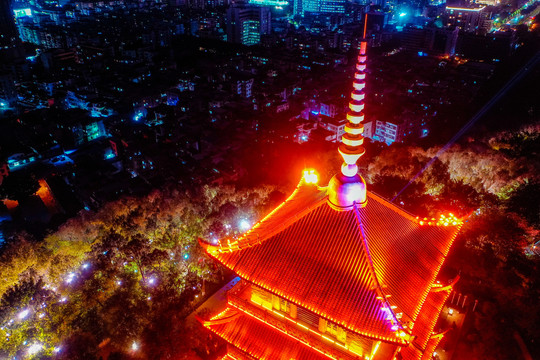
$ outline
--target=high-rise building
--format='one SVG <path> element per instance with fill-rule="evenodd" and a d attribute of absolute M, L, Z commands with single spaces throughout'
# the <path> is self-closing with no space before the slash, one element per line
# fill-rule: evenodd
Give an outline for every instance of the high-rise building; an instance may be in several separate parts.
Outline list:
<path fill-rule="evenodd" d="M 13 15 L 11 0 L 4 0 L 0 2 L 0 48 L 10 47 L 15 44 L 18 37 L 18 33 L 15 25 L 14 14 Z"/>
<path fill-rule="evenodd" d="M 436 54 L 442 54 L 451 56 L 455 54 L 456 46 L 459 33 L 459 28 L 440 29 L 435 27 L 429 28 L 405 27 L 401 34 L 401 38 L 403 47 L 408 50 L 419 51 Z"/>
<path fill-rule="evenodd" d="M 451 27 L 456 27 L 465 32 L 473 32 L 475 33 L 489 31 L 492 25 L 491 17 L 491 13 L 486 10 L 486 6 L 478 5 L 475 4 L 463 7 L 446 6 L 446 26 Z"/>
<path fill-rule="evenodd" d="M 270 34 L 271 32 L 271 14 L 270 9 L 266 7 L 250 6 L 232 6 L 227 11 L 227 42 L 238 43 L 250 46 L 259 44 L 260 42 L 261 35 Z"/>
<path fill-rule="evenodd" d="M 305 13 L 324 14 L 330 14 L 334 13 L 343 14 L 345 11 L 345 0 L 294 0 L 293 7 L 293 11 L 294 15 L 299 15 L 304 16 Z"/>
<path fill-rule="evenodd" d="M 443 334 L 435 330 L 435 325 L 454 282 L 442 285 L 435 280 L 462 222 L 451 215 L 429 220 L 412 216 L 388 201 L 367 191 L 365 182 L 358 172 L 357 161 L 364 153 L 363 143 L 366 54 L 366 40 L 360 42 L 360 49 L 345 128 L 338 150 L 344 161 L 340 172 L 332 178 L 327 186 L 319 186 L 315 170 L 306 170 L 300 183 L 289 198 L 240 237 L 222 239 L 215 245 L 201 242 L 209 254 L 236 273 L 241 279 L 228 291 L 226 308 L 220 313 L 203 322 L 204 326 L 228 341 L 228 354 L 222 359 L 294 359 L 298 360 L 339 359 L 430 359 Z"/>

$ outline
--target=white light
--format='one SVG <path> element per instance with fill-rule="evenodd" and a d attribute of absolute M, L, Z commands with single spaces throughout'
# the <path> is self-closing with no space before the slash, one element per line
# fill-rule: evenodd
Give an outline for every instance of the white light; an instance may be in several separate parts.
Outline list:
<path fill-rule="evenodd" d="M 60 352 L 62 348 L 60 347 L 55 347 L 53 350 L 54 353 L 56 353 Z"/>
<path fill-rule="evenodd" d="M 33 355 L 39 352 L 43 347 L 43 345 L 38 343 L 32 345 L 28 348 L 27 352 L 29 355 Z"/>
<path fill-rule="evenodd" d="M 30 310 L 26 309 L 22 311 L 18 314 L 18 318 L 21 320 L 27 317 L 29 313 L 29 311 Z"/>
<path fill-rule="evenodd" d="M 64 297 L 60 299 L 60 302 L 66 302 L 67 301 L 67 297 Z"/>
<path fill-rule="evenodd" d="M 133 351 L 137 351 L 139 348 L 139 346 L 137 342 L 133 342 L 131 348 Z"/>
<path fill-rule="evenodd" d="M 303 178 L 306 184 L 317 184 L 318 180 L 318 176 L 315 172 L 315 170 L 304 170 L 303 174 Z"/>
<path fill-rule="evenodd" d="M 122 281 L 118 280 L 117 282 L 116 280 L 116 284 L 119 286 L 123 285 L 122 284 Z"/>
<path fill-rule="evenodd" d="M 242 231 L 246 231 L 250 229 L 251 227 L 250 223 L 245 219 L 242 219 L 239 224 L 239 227 Z"/>
<path fill-rule="evenodd" d="M 149 284 L 153 285 L 155 283 L 155 279 L 153 278 L 151 278 L 148 280 Z"/>
<path fill-rule="evenodd" d="M 88 263 L 84 263 L 82 266 L 83 269 L 88 269 L 90 265 Z"/>
<path fill-rule="evenodd" d="M 400 13 L 399 16 L 402 17 L 406 16 L 408 14 L 404 13 Z"/>
<path fill-rule="evenodd" d="M 453 313 L 453 309 L 449 309 L 448 313 L 450 314 L 448 315 L 452 315 Z"/>
<path fill-rule="evenodd" d="M 69 273 L 67 276 L 66 283 L 70 284 L 72 282 L 76 275 L 73 273 Z"/>

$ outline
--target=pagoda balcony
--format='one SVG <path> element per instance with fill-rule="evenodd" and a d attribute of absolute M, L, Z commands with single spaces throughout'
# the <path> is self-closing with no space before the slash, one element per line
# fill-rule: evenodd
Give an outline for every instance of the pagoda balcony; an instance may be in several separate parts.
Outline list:
<path fill-rule="evenodd" d="M 328 335 L 321 333 L 316 327 L 302 323 L 296 319 L 290 317 L 290 315 L 278 310 L 266 308 L 251 301 L 251 288 L 252 284 L 242 278 L 227 294 L 228 304 L 233 307 L 281 332 L 326 355 L 334 359 L 364 359 L 369 353 L 363 352 L 364 355 L 356 353 L 347 348 L 346 344 L 342 343 Z"/>

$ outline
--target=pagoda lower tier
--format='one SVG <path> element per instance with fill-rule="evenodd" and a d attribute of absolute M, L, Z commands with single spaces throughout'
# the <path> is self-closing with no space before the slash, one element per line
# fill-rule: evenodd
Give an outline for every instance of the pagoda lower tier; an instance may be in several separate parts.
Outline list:
<path fill-rule="evenodd" d="M 203 322 L 204 326 L 228 342 L 228 351 L 224 359 L 276 359 L 316 360 L 331 359 L 341 360 L 364 359 L 429 359 L 442 336 L 433 332 L 436 321 L 449 294 L 449 288 L 436 288 L 429 294 L 414 328 L 413 335 L 401 343 L 383 341 L 375 337 L 371 338 L 349 331 L 313 313 L 242 279 L 227 293 L 227 305 L 224 311 Z"/>

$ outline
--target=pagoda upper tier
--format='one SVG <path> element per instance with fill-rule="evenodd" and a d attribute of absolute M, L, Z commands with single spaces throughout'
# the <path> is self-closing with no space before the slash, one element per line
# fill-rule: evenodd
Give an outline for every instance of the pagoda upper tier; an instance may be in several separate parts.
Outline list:
<path fill-rule="evenodd" d="M 429 220 L 416 218 L 380 197 L 368 192 L 366 203 L 353 205 L 348 211 L 337 211 L 329 200 L 329 189 L 309 183 L 304 179 L 288 199 L 241 237 L 221 240 L 217 246 L 203 244 L 211 255 L 242 278 L 353 332 L 366 337 L 403 346 L 417 338 L 414 325 L 431 290 L 436 288 L 435 279 L 461 225 L 460 221 L 452 216 Z"/>

